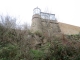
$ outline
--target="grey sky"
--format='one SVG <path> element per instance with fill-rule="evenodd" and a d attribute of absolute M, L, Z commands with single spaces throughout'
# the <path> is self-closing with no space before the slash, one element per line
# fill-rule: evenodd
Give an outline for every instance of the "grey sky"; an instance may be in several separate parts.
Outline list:
<path fill-rule="evenodd" d="M 43 12 L 47 12 L 55 14 L 58 21 L 61 22 L 62 22 L 74 25 L 79 26 L 80 26 L 80 21 L 79 23 L 80 19 L 80 0 L 0 0 L 0 15 L 7 15 L 7 14 L 15 17 L 19 20 L 17 21 L 22 23 L 21 24 L 28 22 L 26 23 L 31 24 L 31 21 L 33 13 L 33 9 L 38 6 L 41 10 Z"/>

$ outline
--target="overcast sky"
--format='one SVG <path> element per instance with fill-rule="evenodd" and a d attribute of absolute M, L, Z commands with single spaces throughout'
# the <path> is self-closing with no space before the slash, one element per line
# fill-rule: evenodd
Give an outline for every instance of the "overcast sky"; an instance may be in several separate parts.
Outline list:
<path fill-rule="evenodd" d="M 41 10 L 43 12 L 48 12 L 54 14 L 55 14 L 56 17 L 59 22 L 62 22 L 73 25 L 80 26 L 80 0 L 0 0 L 0 15 L 9 15 L 17 18 L 18 20 L 18 22 L 22 23 L 20 24 L 26 23 L 31 24 L 31 21 L 33 13 L 33 9 L 38 6 Z"/>

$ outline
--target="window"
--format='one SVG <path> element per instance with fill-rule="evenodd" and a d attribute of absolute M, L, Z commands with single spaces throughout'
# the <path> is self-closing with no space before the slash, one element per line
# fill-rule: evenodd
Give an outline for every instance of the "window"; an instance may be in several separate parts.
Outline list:
<path fill-rule="evenodd" d="M 55 15 L 53 14 L 50 15 L 50 20 L 55 20 Z"/>
<path fill-rule="evenodd" d="M 33 14 L 39 14 L 39 16 L 41 11 L 38 7 L 33 10 Z"/>
<path fill-rule="evenodd" d="M 47 13 L 43 13 L 42 11 L 41 16 L 43 19 L 49 19 L 49 14 Z"/>

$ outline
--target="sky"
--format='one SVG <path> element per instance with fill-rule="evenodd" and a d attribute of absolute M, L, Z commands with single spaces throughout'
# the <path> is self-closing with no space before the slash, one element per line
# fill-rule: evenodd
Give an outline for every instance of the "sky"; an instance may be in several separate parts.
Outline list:
<path fill-rule="evenodd" d="M 73 25 L 78 26 L 80 26 L 80 0 L 0 0 L 0 15 L 5 15 L 3 16 L 9 15 L 15 17 L 16 17 L 17 21 L 18 24 L 22 24 L 27 23 L 29 25 L 31 25 L 31 22 L 33 14 L 33 9 L 37 7 L 39 7 L 40 8 L 42 12 L 46 12 L 50 13 L 55 14 L 56 19 L 60 22 L 61 22 Z"/>

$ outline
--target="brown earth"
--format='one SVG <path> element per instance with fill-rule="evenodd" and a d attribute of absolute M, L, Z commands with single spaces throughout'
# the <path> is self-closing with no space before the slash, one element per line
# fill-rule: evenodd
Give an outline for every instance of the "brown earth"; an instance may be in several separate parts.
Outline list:
<path fill-rule="evenodd" d="M 68 24 L 59 22 L 59 26 L 62 32 L 62 33 L 71 35 L 72 34 L 78 34 L 80 31 L 80 27 Z"/>

